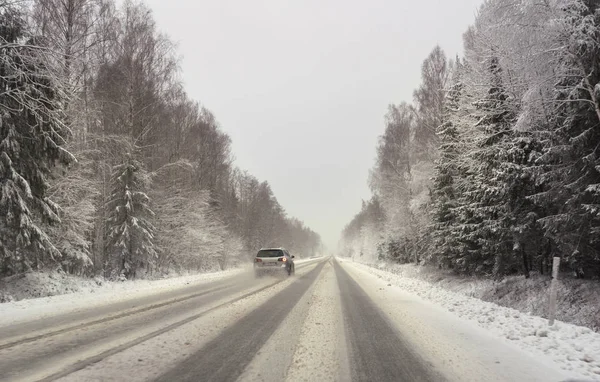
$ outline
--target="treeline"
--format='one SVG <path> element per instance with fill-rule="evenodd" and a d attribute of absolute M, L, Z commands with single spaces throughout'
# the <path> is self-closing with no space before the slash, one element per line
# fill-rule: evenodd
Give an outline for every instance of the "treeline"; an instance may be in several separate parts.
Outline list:
<path fill-rule="evenodd" d="M 262 246 L 282 245 L 301 257 L 313 254 L 321 244 L 319 236 L 297 220 L 288 217 L 267 184 L 232 166 L 231 142 L 209 111 L 188 97 L 182 85 L 175 45 L 157 28 L 150 9 L 142 3 L 126 0 L 119 9 L 113 0 L 60 0 L 0 1 L 0 277 L 48 267 L 84 275 L 102 274 L 114 278 L 132 278 L 175 269 L 196 270 L 223 268 L 240 261 L 246 261 Z"/>
<path fill-rule="evenodd" d="M 386 118 L 386 128 L 377 147 L 377 161 L 369 177 L 374 199 L 364 203 L 361 211 L 343 231 L 342 252 L 368 260 L 389 259 L 400 262 L 429 263 L 461 273 L 500 277 L 513 274 L 549 273 L 553 256 L 562 257 L 563 270 L 582 278 L 600 278 L 600 2 L 588 0 L 535 1 L 487 0 L 481 8 L 474 24 L 464 35 L 464 58 L 448 61 L 440 48 L 435 48 L 422 66 L 422 85 L 414 94 L 414 104 L 391 105 Z"/>

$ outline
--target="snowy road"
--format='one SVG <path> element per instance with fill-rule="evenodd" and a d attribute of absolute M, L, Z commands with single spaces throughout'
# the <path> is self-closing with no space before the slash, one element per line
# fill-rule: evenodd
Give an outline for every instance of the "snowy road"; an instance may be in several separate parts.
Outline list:
<path fill-rule="evenodd" d="M 0 380 L 123 381 L 334 381 L 560 381 L 569 378 L 549 363 L 529 355 L 444 311 L 408 295 L 350 263 L 328 258 L 298 263 L 295 277 L 255 279 L 250 273 L 242 273 L 223 279 L 130 300 L 0 327 Z"/>

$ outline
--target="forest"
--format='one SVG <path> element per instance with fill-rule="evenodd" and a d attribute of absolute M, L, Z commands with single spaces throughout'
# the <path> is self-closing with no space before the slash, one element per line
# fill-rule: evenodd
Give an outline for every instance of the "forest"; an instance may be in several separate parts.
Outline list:
<path fill-rule="evenodd" d="M 0 0 L 0 277 L 44 269 L 59 270 L 81 276 L 101 275 L 111 279 L 132 279 L 178 271 L 202 271 L 224 269 L 248 261 L 262 246 L 284 246 L 297 256 L 311 256 L 321 249 L 321 237 L 300 221 L 287 215 L 268 184 L 234 165 L 231 140 L 208 109 L 187 95 L 183 85 L 176 46 L 157 26 L 150 9 L 141 2 L 126 0 L 119 6 L 112 0 L 44 0 L 22 1 Z"/>
<path fill-rule="evenodd" d="M 486 0 L 479 10 L 474 23 L 463 35 L 464 55 L 449 59 L 440 47 L 435 47 L 422 64 L 422 83 L 414 92 L 412 103 L 391 104 L 385 116 L 385 129 L 378 142 L 376 160 L 368 179 L 373 198 L 363 202 L 361 210 L 345 228 L 340 239 L 340 254 L 367 262 L 386 260 L 402 263 L 427 264 L 461 274 L 498 278 L 511 275 L 549 274 L 553 256 L 561 257 L 561 272 L 580 278 L 600 280 L 600 2 L 593 0 Z"/>

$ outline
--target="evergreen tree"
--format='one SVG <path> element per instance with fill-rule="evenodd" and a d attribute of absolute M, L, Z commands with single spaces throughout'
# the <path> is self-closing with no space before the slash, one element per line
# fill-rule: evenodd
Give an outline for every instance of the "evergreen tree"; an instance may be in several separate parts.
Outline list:
<path fill-rule="evenodd" d="M 471 257 L 463 262 L 468 265 L 468 272 L 501 275 L 505 274 L 512 265 L 509 258 L 512 247 L 510 229 L 512 221 L 511 211 L 506 203 L 507 189 L 506 178 L 513 169 L 509 157 L 514 135 L 513 128 L 516 113 L 513 107 L 512 102 L 503 85 L 502 72 L 498 57 L 492 56 L 488 63 L 489 87 L 487 92 L 480 95 L 474 104 L 475 108 L 472 112 L 478 120 L 474 127 L 472 146 L 465 157 L 470 167 L 466 175 L 464 199 L 461 203 L 463 218 L 463 235 L 461 239 L 470 250 L 466 251 Z"/>
<path fill-rule="evenodd" d="M 56 261 L 60 255 L 41 226 L 40 221 L 57 223 L 59 208 L 47 195 L 48 181 L 52 168 L 58 164 L 69 164 L 74 158 L 62 147 L 69 131 L 64 124 L 64 115 L 60 104 L 64 99 L 59 83 L 52 77 L 51 71 L 47 68 L 43 50 L 36 47 L 35 40 L 25 34 L 25 20 L 19 10 L 9 5 L 3 5 L 0 15 L 0 88 L 0 203 L 0 274 L 10 274 L 41 266 L 50 261 Z"/>
<path fill-rule="evenodd" d="M 149 176 L 144 170 L 141 163 L 130 154 L 124 163 L 114 166 L 111 179 L 112 191 L 106 206 L 108 213 L 107 231 L 108 235 L 107 246 L 107 251 L 111 259 L 113 276 L 123 276 L 128 279 L 135 278 L 138 270 L 146 268 L 146 270 L 151 271 L 157 256 L 155 245 L 155 229 L 150 220 L 155 215 L 150 208 L 150 200 L 146 193 L 149 186 Z"/>
<path fill-rule="evenodd" d="M 600 277 L 600 131 L 598 127 L 600 122 L 600 5 L 595 1 L 575 0 L 564 3 L 557 39 L 561 47 L 556 60 L 558 64 L 553 115 L 554 128 L 539 162 L 544 170 L 543 177 L 546 193 L 537 196 L 536 201 L 548 213 L 542 220 L 546 235 L 552 239 L 560 253 L 564 254 L 571 269 L 580 277 Z"/>
<path fill-rule="evenodd" d="M 458 245 L 453 228 L 457 225 L 457 220 L 453 210 L 457 205 L 458 196 L 456 186 L 457 177 L 460 166 L 459 159 L 461 151 L 460 132 L 456 123 L 460 123 L 461 102 L 464 86 L 461 79 L 463 67 L 457 58 L 453 74 L 452 83 L 446 98 L 443 122 L 438 128 L 438 135 L 440 143 L 439 150 L 439 157 L 436 161 L 432 190 L 432 205 L 433 235 L 434 245 L 432 249 L 432 259 L 445 267 L 451 267 L 452 259 L 456 256 Z"/>

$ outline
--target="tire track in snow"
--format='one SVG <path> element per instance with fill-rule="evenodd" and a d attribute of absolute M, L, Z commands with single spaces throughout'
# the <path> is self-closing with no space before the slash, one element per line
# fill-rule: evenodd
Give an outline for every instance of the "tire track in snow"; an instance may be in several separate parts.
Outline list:
<path fill-rule="evenodd" d="M 333 266 L 333 260 L 329 260 L 323 275 L 315 287 L 311 297 L 307 316 L 300 328 L 299 340 L 296 346 L 292 361 L 284 381 L 290 382 L 313 381 L 325 382 L 350 380 L 346 343 L 343 324 L 343 317 L 338 283 Z"/>
<path fill-rule="evenodd" d="M 334 265 L 341 295 L 342 307 L 344 314 L 351 377 L 353 381 L 439 381 L 443 380 L 442 376 L 432 373 L 431 368 L 411 347 L 410 343 L 402 338 L 375 304 L 361 288 L 336 261 Z"/>
<path fill-rule="evenodd" d="M 157 379 L 157 381 L 235 381 L 241 374 L 257 353 L 279 326 L 291 310 L 313 284 L 318 277 L 325 264 L 321 263 L 314 269 L 299 278 L 288 287 L 273 297 L 237 322 L 234 326 L 228 328 L 193 355 Z"/>
<path fill-rule="evenodd" d="M 153 324 L 149 322 L 139 329 L 139 333 L 134 333 L 112 343 L 112 340 L 101 343 L 81 344 L 82 349 L 74 348 L 63 355 L 59 352 L 54 354 L 51 362 L 45 362 L 51 360 L 44 358 L 44 364 L 38 364 L 32 360 L 28 360 L 29 356 L 19 350 L 22 346 L 37 347 L 41 350 L 49 346 L 58 346 L 53 343 L 54 337 L 40 339 L 15 346 L 0 351 L 1 352 L 13 351 L 14 359 L 1 367 L 3 371 L 0 380 L 10 380 L 17 377 L 21 380 L 42 381 L 51 381 L 68 375 L 141 343 L 182 326 L 228 305 L 257 294 L 284 282 L 288 278 L 282 278 L 237 297 L 228 299 L 223 302 L 182 319 L 172 320 L 170 324 Z M 214 288 L 206 293 L 202 292 L 200 298 L 218 296 L 217 300 L 226 296 L 222 293 L 234 286 L 230 285 L 220 288 Z M 72 330 L 74 334 L 80 329 L 85 336 L 92 335 L 101 324 L 95 324 L 90 327 L 84 326 Z M 298 265 L 298 269 L 310 266 L 312 262 L 307 264 Z M 120 318 L 133 317 L 139 317 L 136 315 L 126 314 Z M 112 322 L 119 322 L 114 319 L 102 323 L 113 325 Z M 193 300 L 182 298 L 186 303 Z M 162 309 L 168 308 L 170 304 L 165 304 Z M 76 334 L 73 339 L 80 337 Z M 155 310 L 151 309 L 146 311 L 152 312 Z M 44 346 L 44 341 L 48 343 Z M 42 345 L 37 344 L 41 341 Z"/>
<path fill-rule="evenodd" d="M 8 349 L 23 344 L 28 343 L 73 331 L 84 328 L 88 328 L 91 326 L 105 323 L 122 318 L 150 311 L 156 309 L 175 304 L 216 292 L 232 287 L 234 285 L 225 285 L 182 297 L 155 304 L 148 305 L 143 307 L 125 311 L 99 319 L 80 323 L 73 325 L 41 333 L 23 337 L 16 339 L 11 339 L 4 343 L 0 343 L 0 350 Z"/>

